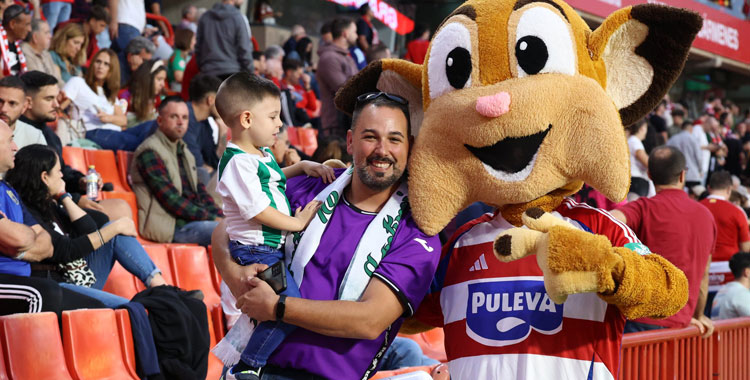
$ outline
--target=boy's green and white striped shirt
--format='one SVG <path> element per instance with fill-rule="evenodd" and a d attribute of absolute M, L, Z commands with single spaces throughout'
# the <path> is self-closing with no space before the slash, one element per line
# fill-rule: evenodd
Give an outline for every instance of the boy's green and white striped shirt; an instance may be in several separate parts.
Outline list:
<path fill-rule="evenodd" d="M 258 214 L 268 207 L 272 207 L 284 214 L 291 215 L 290 206 L 285 194 L 286 186 L 286 178 L 269 148 L 262 148 L 263 157 L 245 152 L 236 145 L 229 142 L 219 164 L 217 191 L 223 199 L 223 206 L 229 238 L 248 245 L 264 245 L 274 248 L 280 249 L 285 241 L 287 231 L 282 231 L 263 225 L 251 220 Z"/>

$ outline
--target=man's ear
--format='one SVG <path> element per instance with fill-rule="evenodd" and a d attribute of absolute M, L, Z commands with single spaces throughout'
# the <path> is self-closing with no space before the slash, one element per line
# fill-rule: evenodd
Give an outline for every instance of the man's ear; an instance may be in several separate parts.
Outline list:
<path fill-rule="evenodd" d="M 216 94 L 214 93 L 206 96 L 206 103 L 209 107 L 213 107 L 215 104 Z"/>
<path fill-rule="evenodd" d="M 22 113 L 22 114 L 29 110 L 31 107 L 32 99 L 30 96 L 26 96 L 24 100 L 24 107 Z"/>
<path fill-rule="evenodd" d="M 338 109 L 350 115 L 353 113 L 358 95 L 380 91 L 401 96 L 409 102 L 409 106 L 412 135 L 417 135 L 423 118 L 421 81 L 423 66 L 399 59 L 383 59 L 373 62 L 350 79 L 336 94 L 335 103 Z"/>
<path fill-rule="evenodd" d="M 645 4 L 624 8 L 612 14 L 590 35 L 588 43 L 589 52 L 593 60 L 603 60 L 606 70 L 606 90 L 619 110 L 623 125 L 627 126 L 644 116 L 656 106 L 678 77 L 683 68 L 692 42 L 702 26 L 702 18 L 694 12 L 682 9 L 652 4 Z"/>

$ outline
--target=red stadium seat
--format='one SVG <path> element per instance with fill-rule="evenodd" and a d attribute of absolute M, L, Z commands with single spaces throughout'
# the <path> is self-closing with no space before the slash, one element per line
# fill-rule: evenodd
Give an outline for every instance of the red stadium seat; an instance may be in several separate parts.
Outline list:
<path fill-rule="evenodd" d="M 130 166 L 132 162 L 133 158 L 133 152 L 120 150 L 116 152 L 117 165 L 121 183 L 126 189 L 126 191 L 132 192 L 130 176 L 129 175 Z"/>
<path fill-rule="evenodd" d="M 156 21 L 162 23 L 166 26 L 167 31 L 167 35 L 164 36 L 165 41 L 171 46 L 174 46 L 175 33 L 171 24 L 169 20 L 165 17 L 161 15 L 157 15 L 152 13 L 146 13 L 147 20 L 151 20 Z"/>
<path fill-rule="evenodd" d="M 287 132 L 289 143 L 293 146 L 301 150 L 303 148 L 302 147 L 300 143 L 298 132 L 298 128 L 296 127 L 289 126 L 288 128 L 287 126 Z"/>
<path fill-rule="evenodd" d="M 208 363 L 207 380 L 219 379 L 224 366 L 220 359 L 219 359 L 211 352 L 209 352 Z M 214 330 L 210 328 L 213 325 L 212 320 L 213 319 L 211 313 L 207 313 L 208 320 L 210 339 L 210 347 L 214 347 L 217 343 L 216 336 Z"/>
<path fill-rule="evenodd" d="M 9 376 L 7 371 L 3 352 L 0 349 L 0 380 L 9 380 Z"/>
<path fill-rule="evenodd" d="M 298 131 L 299 140 L 302 147 L 303 152 L 309 156 L 312 156 L 318 146 L 317 138 L 318 132 L 315 128 L 299 128 Z"/>
<path fill-rule="evenodd" d="M 96 170 L 101 176 L 104 183 L 110 182 L 113 186 L 113 191 L 124 192 L 130 190 L 129 186 L 123 185 L 115 158 L 114 152 L 110 150 L 85 150 L 84 154 L 86 158 L 87 166 L 94 165 Z"/>
<path fill-rule="evenodd" d="M 81 172 L 85 174 L 88 169 L 84 153 L 86 149 L 81 148 L 77 147 L 64 146 L 62 150 L 63 160 L 65 164 L 76 170 Z"/>
<path fill-rule="evenodd" d="M 134 344 L 129 313 L 124 309 L 115 309 L 115 315 L 118 329 L 118 333 L 120 340 L 121 348 L 123 352 L 123 360 L 131 376 L 138 378 L 136 370 L 136 362 Z"/>
<path fill-rule="evenodd" d="M 129 300 L 140 291 L 137 286 L 137 284 L 142 284 L 140 280 L 126 270 L 116 261 L 113 267 L 102 290 L 120 296 Z"/>
<path fill-rule="evenodd" d="M 82 310 L 64 311 L 62 327 L 65 355 L 69 367 L 74 376 L 79 380 L 99 379 L 120 380 L 137 380 L 129 372 L 125 364 L 123 351 L 121 346 L 114 309 L 83 309 Z"/>
<path fill-rule="evenodd" d="M 161 244 L 145 244 L 144 248 L 155 265 L 162 271 L 162 275 L 166 283 L 170 285 L 175 285 L 174 277 L 169 259 L 168 250 L 168 246 Z"/>
<path fill-rule="evenodd" d="M 6 362 L 7 374 L 12 379 L 50 379 L 73 380 L 67 368 L 56 315 L 50 312 L 30 314 L 17 314 L 0 317 L 0 335 L 2 350 Z"/>
<path fill-rule="evenodd" d="M 214 286 L 217 293 L 221 294 L 220 284 L 222 280 L 217 268 L 214 263 L 213 257 L 212 246 L 208 245 L 207 250 L 209 261 L 209 268 L 211 272 L 212 281 Z"/>

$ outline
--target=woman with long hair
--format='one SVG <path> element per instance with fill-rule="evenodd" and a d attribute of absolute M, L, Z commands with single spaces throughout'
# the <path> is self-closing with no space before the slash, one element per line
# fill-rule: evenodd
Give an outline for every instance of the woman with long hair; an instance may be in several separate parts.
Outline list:
<path fill-rule="evenodd" d="M 54 35 L 51 42 L 50 51 L 53 60 L 60 68 L 62 80 L 66 82 L 72 77 L 77 76 L 81 76 L 82 68 L 86 61 L 86 52 L 88 44 L 88 38 L 80 24 L 73 23 L 69 23 L 57 31 Z"/>
<path fill-rule="evenodd" d="M 62 286 L 97 299 L 109 307 L 117 307 L 128 300 L 101 291 L 116 260 L 147 286 L 156 286 L 166 284 L 159 271 L 136 238 L 136 231 L 132 218 L 121 218 L 105 225 L 97 225 L 93 218 L 71 200 L 70 194 L 66 193 L 59 158 L 53 149 L 44 145 L 34 144 L 19 150 L 15 158 L 15 167 L 6 173 L 5 180 L 15 188 L 30 212 L 44 229 L 51 235 L 54 251 L 52 257 L 32 266 L 32 276 L 46 277 L 60 282 Z"/>
<path fill-rule="evenodd" d="M 126 114 L 127 102 L 117 98 L 120 87 L 120 69 L 117 55 L 112 49 L 101 49 L 94 56 L 84 78 L 76 77 L 71 78 L 64 86 L 63 91 L 75 106 L 73 116 L 82 121 L 86 129 L 86 138 L 93 141 L 105 149 L 133 151 L 147 136 L 151 129 L 145 128 L 127 128 Z"/>
<path fill-rule="evenodd" d="M 184 71 L 194 49 L 196 41 L 195 34 L 192 30 L 186 29 L 178 29 L 175 33 L 174 52 L 168 61 L 167 68 L 167 78 L 169 82 L 171 91 L 181 92 Z"/>
<path fill-rule="evenodd" d="M 167 76 L 167 72 L 166 67 L 162 61 L 156 59 L 143 62 L 132 76 L 128 90 L 119 96 L 129 101 L 128 126 L 134 125 L 155 119 L 157 115 L 156 110 L 158 104 L 164 95 L 165 83 Z"/>

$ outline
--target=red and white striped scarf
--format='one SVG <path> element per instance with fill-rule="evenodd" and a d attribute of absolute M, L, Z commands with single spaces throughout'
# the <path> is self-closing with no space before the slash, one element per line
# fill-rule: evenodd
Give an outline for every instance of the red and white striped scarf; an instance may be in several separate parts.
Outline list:
<path fill-rule="evenodd" d="M 2 70 L 4 76 L 8 76 L 12 75 L 11 70 L 9 54 L 9 43 L 6 32 L 2 26 L 0 26 L 0 53 L 2 56 Z M 20 41 L 17 40 L 13 43 L 15 44 L 17 59 L 20 64 L 20 71 L 16 74 L 21 74 L 27 71 L 25 57 L 20 46 Z"/>

